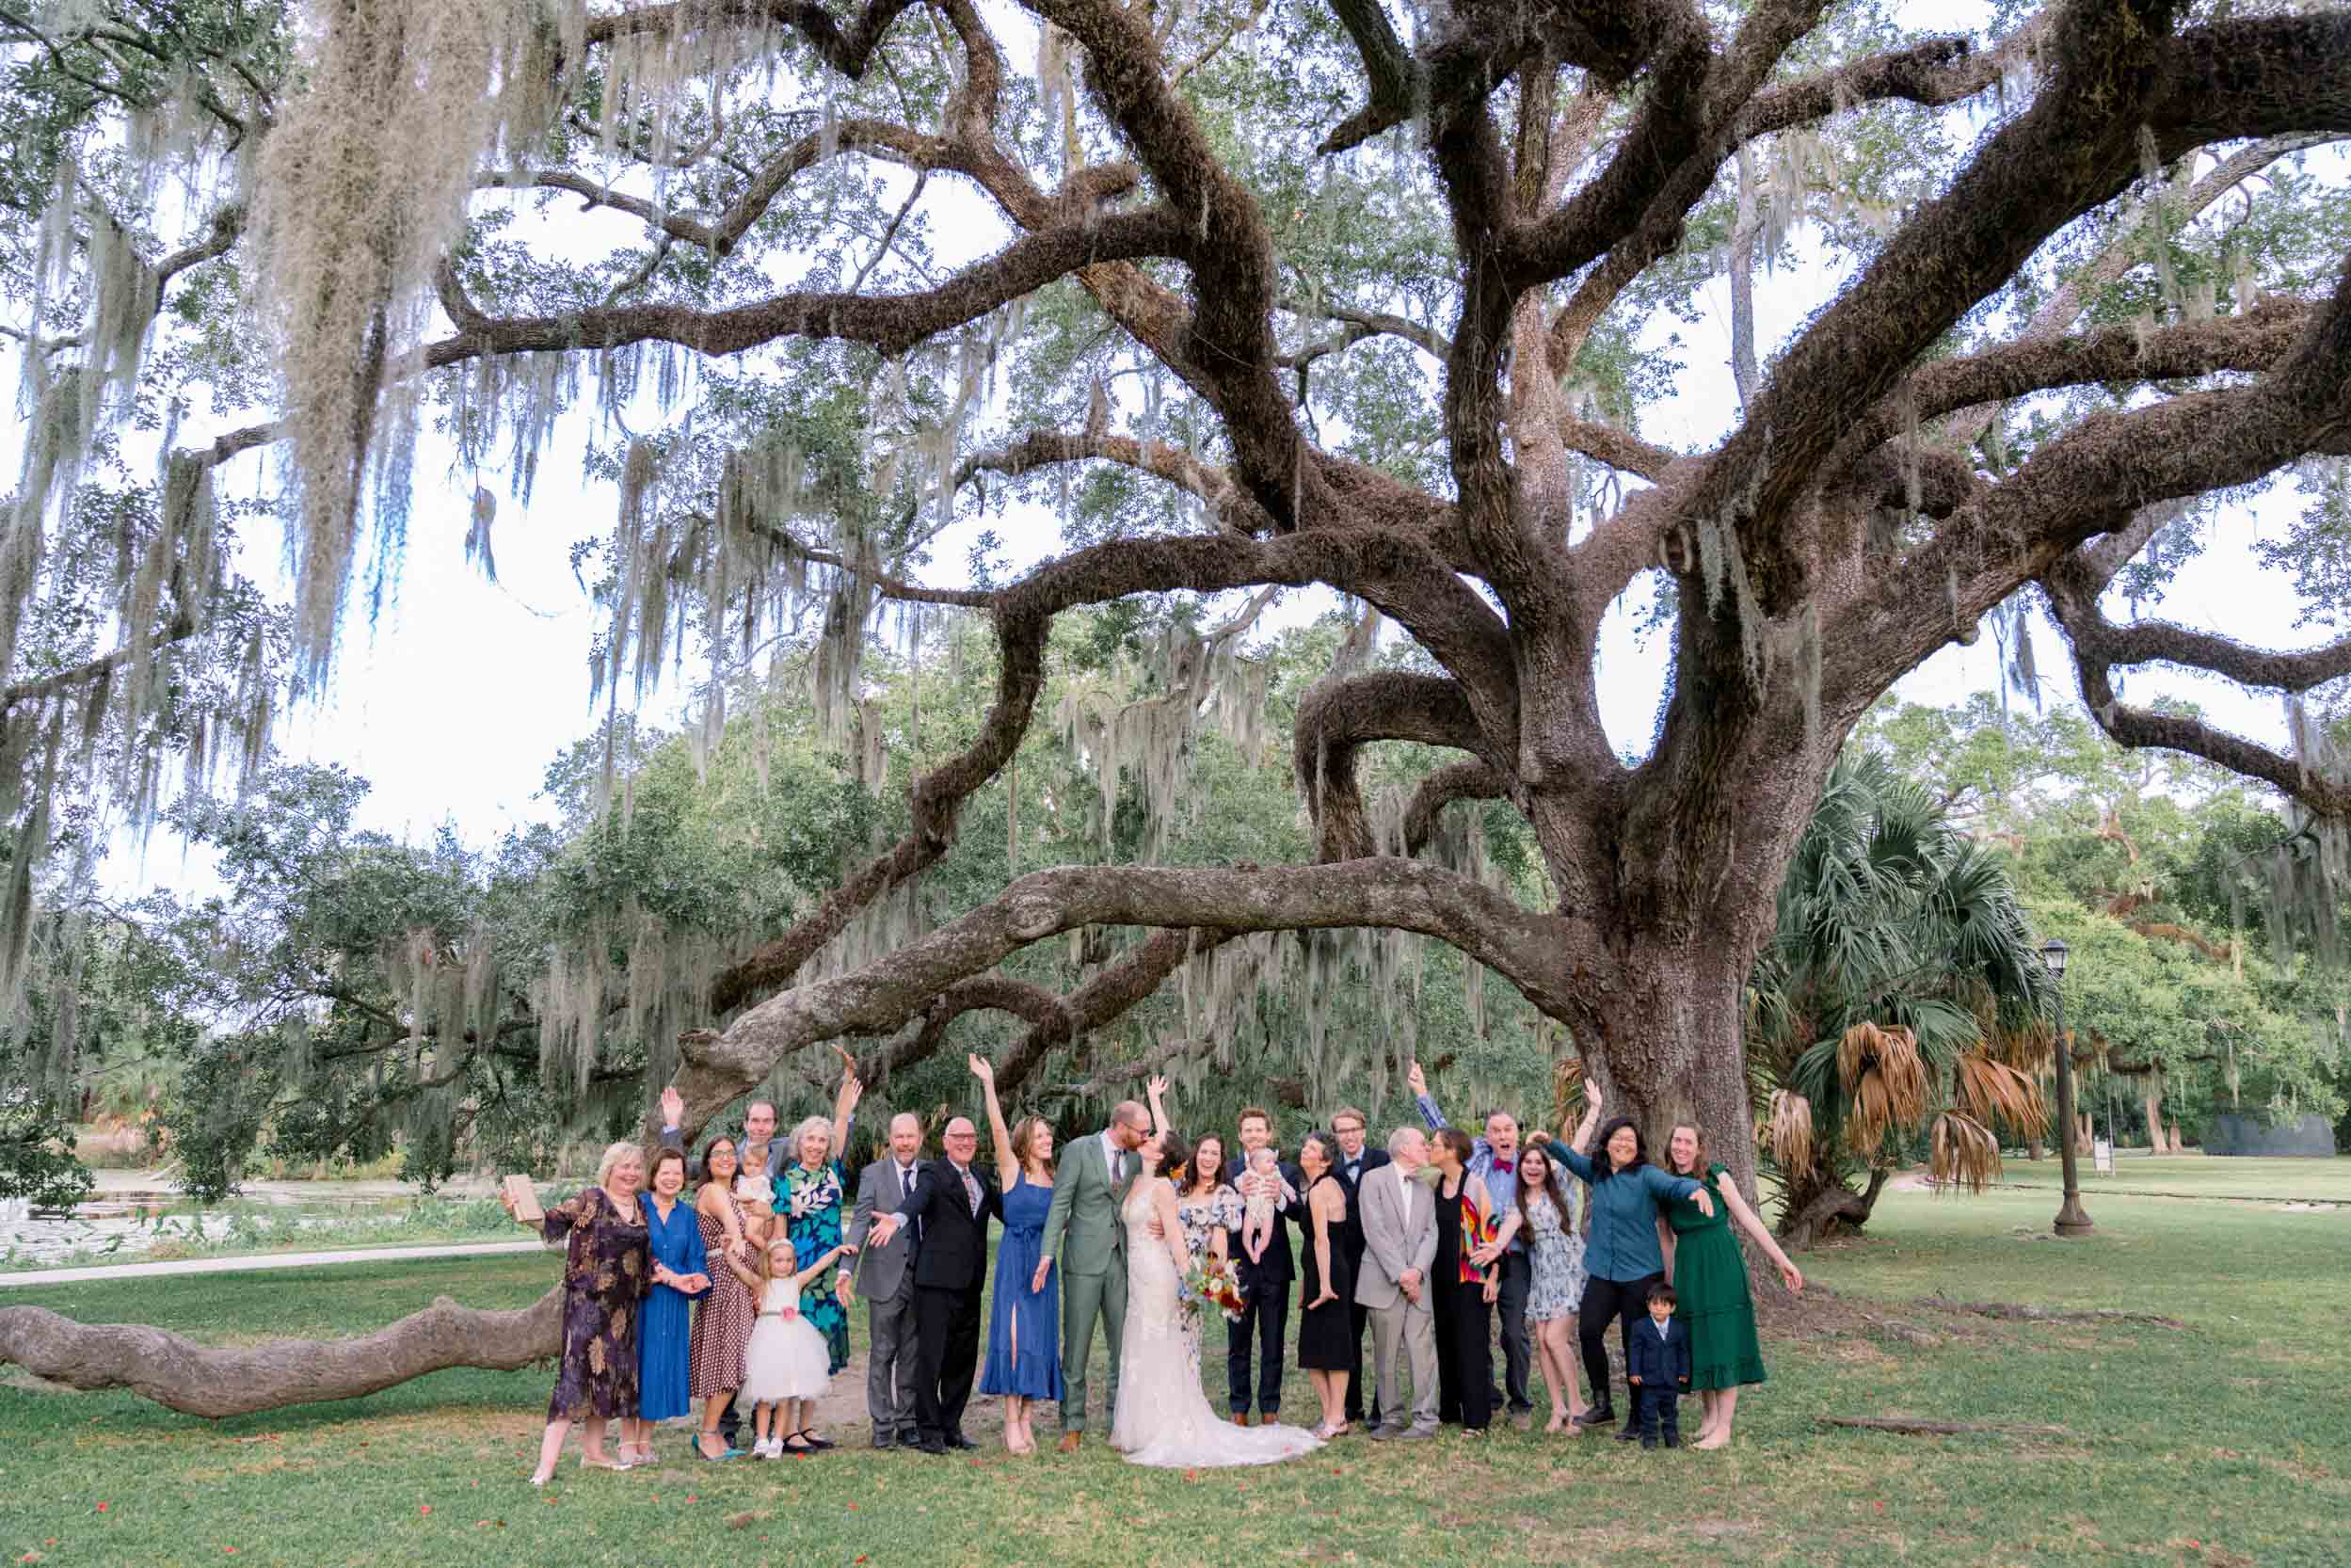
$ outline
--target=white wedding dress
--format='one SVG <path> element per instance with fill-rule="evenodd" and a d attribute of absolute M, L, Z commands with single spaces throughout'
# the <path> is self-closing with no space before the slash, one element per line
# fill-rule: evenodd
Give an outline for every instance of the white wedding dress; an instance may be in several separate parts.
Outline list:
<path fill-rule="evenodd" d="M 1130 1463 L 1169 1468 L 1202 1468 L 1278 1463 L 1320 1448 L 1322 1441 L 1303 1428 L 1276 1425 L 1242 1429 L 1217 1416 L 1203 1392 L 1198 1366 L 1180 1304 L 1179 1278 L 1165 1240 L 1150 1235 L 1153 1182 L 1137 1180 L 1121 1217 L 1127 1228 L 1128 1288 L 1123 1336 L 1120 1382 L 1111 1442 Z"/>

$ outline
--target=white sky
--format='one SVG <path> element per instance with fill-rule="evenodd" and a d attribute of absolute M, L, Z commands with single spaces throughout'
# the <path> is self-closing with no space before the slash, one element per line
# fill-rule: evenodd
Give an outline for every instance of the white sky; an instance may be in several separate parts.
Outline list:
<path fill-rule="evenodd" d="M 279 743 L 286 756 L 344 763 L 375 786 L 360 812 L 362 824 L 414 838 L 453 817 L 469 842 L 485 843 L 511 824 L 552 816 L 536 793 L 546 764 L 591 728 L 585 658 L 599 620 L 567 560 L 574 542 L 607 530 L 616 500 L 610 488 L 584 488 L 576 478 L 589 415 L 576 414 L 542 458 L 534 504 L 526 511 L 506 495 L 503 475 L 484 481 L 501 499 L 494 537 L 501 580 L 493 586 L 463 558 L 473 477 L 443 474 L 446 447 L 423 443 L 399 594 L 371 631 L 357 610 L 328 699 L 283 723 Z M 2256 568 L 2250 544 L 2299 509 L 2299 496 L 2289 487 L 2226 514 L 2207 552 L 2151 614 L 2284 646 L 2306 646 L 2320 636 L 2292 630 L 2298 609 L 2289 585 Z M 1687 366 L 1678 393 L 1644 414 L 1643 435 L 1675 448 L 1713 445 L 1733 424 L 1727 282 L 1718 280 L 1706 293 L 1707 317 L 1694 327 L 1666 317 L 1652 328 L 1654 342 L 1679 329 Z M 1637 647 L 1623 605 L 1602 635 L 1603 715 L 1620 749 L 1646 746 L 1665 673 L 1666 638 Z M 2134 701 L 2162 691 L 2194 696 L 2226 726 L 2277 744 L 2285 728 L 2276 696 L 2152 669 L 2128 677 Z M 1757 281 L 1758 344 L 1767 355 L 1836 290 L 1843 279 L 1821 266 L 1784 268 Z M 989 206 L 957 181 L 928 186 L 934 241 L 944 262 L 994 250 L 1006 232 Z M 1902 696 L 1939 705 L 1997 682 L 1995 640 L 1986 634 L 1973 648 L 1948 648 L 1900 683 Z M 1024 564 L 1060 550 L 1059 521 L 1049 511 L 1031 506 L 987 520 Z M 633 220 L 565 202 L 554 207 L 558 245 L 594 248 L 632 239 Z M 119 861 L 107 880 L 121 884 L 207 882 L 204 871 L 158 839 L 142 868 Z M 2079 700 L 2053 629 L 2039 634 L 2046 701 Z M 264 583 L 283 583 L 275 537 L 247 540 L 243 568 Z M 934 553 L 934 582 L 959 576 L 975 522 L 942 540 Z M 224 489 L 275 483 L 273 463 L 248 455 L 221 472 Z M 1275 624 L 1308 618 L 1330 606 L 1328 594 L 1293 594 L 1275 613 Z M 1954 6 L 1905 8 L 1950 26 Z M 655 717 L 668 719 L 677 694 L 666 691 L 651 701 Z M 1016 65 L 1031 57 L 1014 35 L 1006 50 Z"/>

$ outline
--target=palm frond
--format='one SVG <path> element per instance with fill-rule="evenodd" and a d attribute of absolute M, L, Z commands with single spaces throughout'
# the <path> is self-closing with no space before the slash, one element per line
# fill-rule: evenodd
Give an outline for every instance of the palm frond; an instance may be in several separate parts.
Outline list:
<path fill-rule="evenodd" d="M 1981 1193 L 1996 1180 L 2002 1169 L 1998 1141 L 1988 1129 L 1965 1114 L 1955 1111 L 1936 1116 L 1931 1129 L 1929 1175 L 1940 1190 L 1963 1187 L 1973 1193 Z"/>
<path fill-rule="evenodd" d="M 1759 1137 L 1776 1165 L 1784 1173 L 1803 1172 L 1811 1167 L 1814 1151 L 1812 1103 L 1801 1095 L 1783 1089 L 1772 1093 Z"/>

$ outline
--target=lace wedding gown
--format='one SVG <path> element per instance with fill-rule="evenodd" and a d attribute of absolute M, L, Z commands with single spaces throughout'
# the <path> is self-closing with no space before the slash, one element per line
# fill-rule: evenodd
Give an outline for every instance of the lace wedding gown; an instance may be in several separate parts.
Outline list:
<path fill-rule="evenodd" d="M 1179 1278 L 1165 1240 L 1150 1235 L 1153 1183 L 1138 1180 L 1121 1215 L 1128 1231 L 1128 1290 L 1123 1337 L 1120 1385 L 1111 1441 L 1131 1463 L 1161 1467 L 1198 1468 L 1269 1464 L 1297 1457 L 1320 1447 L 1322 1442 L 1302 1428 L 1275 1425 L 1241 1429 L 1219 1417 L 1207 1400 L 1179 1299 Z"/>

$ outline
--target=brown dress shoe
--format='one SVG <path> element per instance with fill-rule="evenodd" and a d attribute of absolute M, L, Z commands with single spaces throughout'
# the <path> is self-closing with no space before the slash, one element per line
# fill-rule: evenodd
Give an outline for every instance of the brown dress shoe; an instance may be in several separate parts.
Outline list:
<path fill-rule="evenodd" d="M 1060 1453 L 1068 1454 L 1079 1451 L 1082 1437 L 1082 1432 L 1072 1431 L 1064 1434 L 1057 1445 L 1057 1448 Z"/>
<path fill-rule="evenodd" d="M 1245 1428 L 1249 1426 L 1250 1422 L 1248 1414 L 1244 1412 L 1234 1414 L 1231 1418 L 1234 1425 Z"/>

